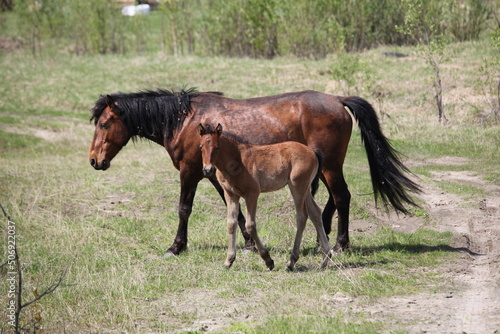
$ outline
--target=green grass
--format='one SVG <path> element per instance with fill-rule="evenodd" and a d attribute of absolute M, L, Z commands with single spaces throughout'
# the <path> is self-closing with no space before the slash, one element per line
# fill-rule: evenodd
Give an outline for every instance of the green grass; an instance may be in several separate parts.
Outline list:
<path fill-rule="evenodd" d="M 249 328 L 248 324 L 242 323 L 232 325 L 229 331 L 249 334 L 260 333 L 332 333 L 332 332 L 345 334 L 378 333 L 383 329 L 383 325 L 376 322 L 364 321 L 360 323 L 350 323 L 344 319 L 344 315 L 339 312 L 336 316 L 314 317 L 281 317 L 271 318 L 261 325 Z"/>
<path fill-rule="evenodd" d="M 353 134 L 344 170 L 351 194 L 351 250 L 334 258 L 326 270 L 319 270 L 321 256 L 316 250 L 316 239 L 312 224 L 308 224 L 303 243 L 303 251 L 294 273 L 285 270 L 294 235 L 295 222 L 293 206 L 288 190 L 262 195 L 257 216 L 259 232 L 276 263 L 276 270 L 269 273 L 258 255 L 241 252 L 243 240 L 239 235 L 237 258 L 231 270 L 223 270 L 226 248 L 225 206 L 207 180 L 199 184 L 189 228 L 189 251 L 169 260 L 161 258 L 176 234 L 179 191 L 178 175 L 163 147 L 142 141 L 126 146 L 113 161 L 111 169 L 105 172 L 94 171 L 86 159 L 94 127 L 88 122 L 89 110 L 100 94 L 166 87 L 197 86 L 201 91 L 218 90 L 231 97 L 250 97 L 306 89 L 326 91 L 334 78 L 322 73 L 330 68 L 331 59 L 305 60 L 286 58 L 267 60 L 191 57 L 166 57 L 162 55 L 73 57 L 61 55 L 34 59 L 19 51 L 0 55 L 0 201 L 17 225 L 17 236 L 25 280 L 25 300 L 33 298 L 33 289 L 40 291 L 57 280 L 62 270 L 69 268 L 62 287 L 36 304 L 41 313 L 40 323 L 47 332 L 197 332 L 214 318 L 220 325 L 216 332 L 266 333 L 271 332 L 303 333 L 307 329 L 315 332 L 364 333 L 401 330 L 371 321 L 367 315 L 350 311 L 348 307 L 320 302 L 339 292 L 362 302 L 376 302 L 378 298 L 427 290 L 437 291 L 448 283 L 440 274 L 440 268 L 459 256 L 451 245 L 453 235 L 432 230 L 432 218 L 424 209 L 413 209 L 413 217 L 422 227 L 409 234 L 393 230 L 382 221 L 383 210 L 375 210 L 365 153 L 356 129 Z M 447 127 L 437 125 L 423 61 L 412 56 L 401 60 L 383 57 L 381 48 L 359 55 L 378 73 L 381 86 L 390 93 L 383 103 L 383 111 L 391 116 L 383 121 L 383 130 L 410 162 L 447 156 L 468 158 L 466 165 L 417 164 L 412 170 L 422 176 L 423 180 L 466 199 L 485 195 L 477 188 L 432 180 L 432 172 L 470 170 L 493 184 L 499 184 L 499 127 L 482 127 L 458 98 L 448 111 L 452 124 Z M 453 90 L 467 89 L 461 84 L 474 81 L 476 61 L 487 54 L 487 44 L 462 43 L 450 63 L 463 69 L 467 80 L 455 82 Z M 322 206 L 328 198 L 322 186 L 316 198 Z M 379 109 L 377 103 L 361 87 L 359 91 Z M 0 285 L 2 304 L 6 296 L 5 285 Z M 444 80 L 451 78 L 451 70 L 444 69 Z M 29 310 L 25 310 L 24 321 L 29 321 Z M 401 51 L 412 55 L 410 47 Z"/>

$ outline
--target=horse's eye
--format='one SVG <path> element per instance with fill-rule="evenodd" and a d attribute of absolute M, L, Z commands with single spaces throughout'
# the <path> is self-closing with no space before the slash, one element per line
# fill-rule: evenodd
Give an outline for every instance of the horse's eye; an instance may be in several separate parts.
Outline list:
<path fill-rule="evenodd" d="M 105 129 L 109 127 L 109 123 L 107 122 L 103 123 L 101 123 L 100 126 L 101 129 Z"/>

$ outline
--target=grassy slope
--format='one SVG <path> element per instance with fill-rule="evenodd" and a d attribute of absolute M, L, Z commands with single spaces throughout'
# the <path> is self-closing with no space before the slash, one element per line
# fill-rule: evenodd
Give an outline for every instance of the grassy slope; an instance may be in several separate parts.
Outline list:
<path fill-rule="evenodd" d="M 88 111 L 99 94 L 162 87 L 196 86 L 201 90 L 220 90 L 228 96 L 242 98 L 306 89 L 334 92 L 335 82 L 327 73 L 333 59 L 314 61 L 280 58 L 272 61 L 189 57 L 137 56 L 56 57 L 33 59 L 17 52 L 0 56 L 0 201 L 17 224 L 17 234 L 25 278 L 25 299 L 32 298 L 32 289 L 42 290 L 57 279 L 61 270 L 70 265 L 64 286 L 25 312 L 25 320 L 30 319 L 30 312 L 41 312 L 41 325 L 49 332 L 111 332 L 178 331 L 201 328 L 200 322 L 221 317 L 224 324 L 233 324 L 220 330 L 252 332 L 254 327 L 265 323 L 272 331 L 303 332 L 304 323 L 323 333 L 334 326 L 340 332 L 364 332 L 380 330 L 384 325 L 370 322 L 363 314 L 350 314 L 348 308 L 334 312 L 321 300 L 340 291 L 352 297 L 368 298 L 413 292 L 422 289 L 439 289 L 442 283 L 430 272 L 423 273 L 419 268 L 436 265 L 453 255 L 444 251 L 452 236 L 426 230 L 407 235 L 383 226 L 370 234 L 356 231 L 356 221 L 379 225 L 372 196 L 361 196 L 371 192 L 366 160 L 356 132 L 353 137 L 344 170 L 352 193 L 352 251 L 337 258 L 326 271 L 317 271 L 321 258 L 315 251 L 315 238 L 312 227 L 308 225 L 297 273 L 283 271 L 294 234 L 294 214 L 288 190 L 262 196 L 258 217 L 260 233 L 275 259 L 278 269 L 270 274 L 256 254 L 240 254 L 231 270 L 222 270 L 226 246 L 224 206 L 207 181 L 200 184 L 190 222 L 189 251 L 174 259 L 166 260 L 160 258 L 173 239 L 177 227 L 178 174 L 161 147 L 144 142 L 129 145 L 118 155 L 109 171 L 97 173 L 88 166 L 87 153 L 93 130 L 88 121 Z M 408 58 L 397 59 L 380 56 L 383 48 L 360 55 L 378 75 L 378 83 L 388 95 L 380 106 L 369 96 L 364 96 L 391 118 L 384 118 L 384 129 L 396 147 L 411 160 L 451 155 L 470 158 L 467 169 L 486 175 L 498 185 L 499 127 L 481 127 L 476 124 L 472 104 L 486 106 L 477 83 L 477 69 L 489 51 L 486 42 L 461 44 L 452 47 L 452 56 L 443 71 L 445 107 L 452 124 L 447 127 L 437 126 L 428 72 L 423 61 L 415 57 L 412 49 L 397 50 L 410 54 Z M 430 167 L 420 166 L 414 170 L 425 177 Z M 327 196 L 323 189 L 317 196 L 322 204 Z M 6 297 L 6 285 L 0 285 L 0 296 Z M 291 316 L 305 317 L 299 322 L 289 321 Z M 418 211 L 423 221 L 433 219 Z M 357 324 L 344 324 L 343 319 L 351 319 Z"/>

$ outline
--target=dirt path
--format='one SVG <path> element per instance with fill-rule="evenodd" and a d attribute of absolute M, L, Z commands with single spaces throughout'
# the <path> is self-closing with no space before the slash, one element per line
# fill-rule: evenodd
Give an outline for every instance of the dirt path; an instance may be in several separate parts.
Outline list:
<path fill-rule="evenodd" d="M 382 299 L 368 306 L 360 306 L 360 311 L 370 314 L 376 319 L 402 328 L 410 333 L 500 333 L 500 187 L 484 181 L 480 175 L 466 171 L 434 171 L 431 181 L 422 183 L 426 192 L 421 197 L 425 202 L 432 223 L 431 227 L 441 231 L 452 231 L 457 237 L 452 245 L 460 254 L 460 259 L 438 269 L 438 274 L 445 276 L 453 284 L 445 287 L 445 292 L 434 293 L 430 292 L 417 295 Z M 466 187 L 473 187 L 480 190 L 480 199 L 467 199 L 467 195 L 462 196 L 446 193 L 435 185 L 439 181 L 459 183 Z M 402 219 L 397 222 L 396 228 L 407 230 L 418 228 L 411 219 Z M 437 161 L 422 162 L 443 165 L 461 165 L 460 159 L 444 158 Z"/>
<path fill-rule="evenodd" d="M 428 287 L 428 291 L 415 295 L 395 296 L 370 300 L 364 297 L 356 298 L 339 292 L 321 298 L 332 307 L 332 312 L 343 312 L 347 315 L 351 314 L 353 321 L 359 321 L 359 314 L 364 314 L 363 321 L 376 321 L 386 324 L 387 332 L 399 331 L 410 333 L 487 334 L 500 333 L 500 186 L 485 181 L 480 175 L 467 171 L 442 171 L 444 166 L 466 164 L 464 160 L 453 158 L 445 158 L 419 162 L 440 166 L 431 178 L 424 177 L 418 182 L 425 188 L 421 197 L 425 203 L 425 209 L 429 214 L 430 221 L 417 217 L 405 217 L 393 215 L 383 222 L 394 229 L 406 232 L 411 232 L 421 228 L 452 232 L 456 236 L 449 250 L 458 254 L 458 258 L 445 263 L 438 267 L 417 269 L 429 271 L 443 278 L 439 286 Z M 259 319 L 259 302 L 266 298 L 262 295 L 228 304 L 226 299 L 219 298 L 216 292 L 201 290 L 192 292 L 187 296 L 183 293 L 168 300 L 168 307 L 198 314 L 198 319 L 187 330 L 200 330 L 210 332 L 222 330 L 236 320 Z M 438 187 L 438 182 L 451 182 L 461 184 L 465 187 L 474 187 L 476 195 L 469 195 L 472 191 L 465 191 L 463 196 L 449 193 Z M 159 300 L 151 305 L 152 311 L 165 306 L 165 301 Z M 360 222 L 353 222 L 353 228 L 358 230 Z"/>

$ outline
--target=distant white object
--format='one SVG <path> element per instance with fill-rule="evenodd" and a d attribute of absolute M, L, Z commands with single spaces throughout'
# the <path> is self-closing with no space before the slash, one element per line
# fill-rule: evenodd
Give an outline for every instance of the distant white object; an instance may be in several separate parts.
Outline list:
<path fill-rule="evenodd" d="M 123 7 L 121 11 L 122 15 L 126 16 L 145 15 L 150 13 L 150 5 L 148 4 L 139 4 L 141 5 L 131 6 L 127 6 Z"/>

